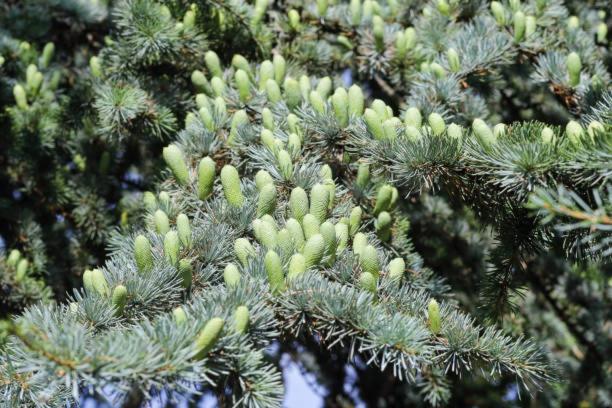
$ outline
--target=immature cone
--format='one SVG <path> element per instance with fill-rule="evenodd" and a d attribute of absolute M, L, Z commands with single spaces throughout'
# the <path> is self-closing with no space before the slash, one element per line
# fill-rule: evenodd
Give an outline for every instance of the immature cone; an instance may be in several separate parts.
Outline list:
<path fill-rule="evenodd" d="M 303 254 L 305 259 L 306 268 L 317 266 L 321 261 L 323 257 L 325 249 L 325 242 L 323 236 L 320 234 L 316 234 L 308 239 L 304 246 Z"/>
<path fill-rule="evenodd" d="M 331 78 L 330 78 L 326 76 L 320 79 L 317 85 L 316 90 L 322 98 L 327 99 L 331 91 L 332 87 L 332 83 Z"/>
<path fill-rule="evenodd" d="M 260 90 L 265 89 L 266 82 L 270 79 L 274 79 L 274 67 L 271 61 L 265 60 L 260 64 L 259 75 L 259 86 Z"/>
<path fill-rule="evenodd" d="M 306 271 L 306 260 L 304 256 L 299 253 L 295 253 L 291 258 L 289 264 L 289 268 L 287 277 L 288 281 L 293 279 Z"/>
<path fill-rule="evenodd" d="M 281 101 L 282 100 L 282 96 L 280 88 L 278 84 L 275 80 L 271 79 L 266 80 L 265 88 L 266 94 L 269 101 L 269 102 L 273 103 L 277 103 Z"/>
<path fill-rule="evenodd" d="M 276 294 L 284 290 L 285 286 L 284 277 L 281 260 L 277 253 L 273 250 L 269 250 L 266 254 L 264 261 L 265 268 L 267 273 L 268 279 L 272 292 Z"/>
<path fill-rule="evenodd" d="M 385 136 L 381 118 L 377 112 L 372 109 L 367 108 L 363 114 L 363 118 L 366 124 L 368 131 L 373 135 L 375 139 L 380 140 L 384 140 Z"/>
<path fill-rule="evenodd" d="M 289 204 L 291 214 L 297 221 L 301 222 L 304 216 L 308 213 L 309 209 L 309 200 L 307 194 L 303 188 L 299 187 L 295 187 L 292 191 L 290 195 Z"/>
<path fill-rule="evenodd" d="M 348 105 L 348 95 L 344 88 L 338 88 L 332 96 L 332 105 L 336 118 L 338 122 L 341 127 L 347 127 L 349 118 Z"/>
<path fill-rule="evenodd" d="M 286 221 L 285 226 L 289 233 L 291 237 L 293 247 L 297 250 L 301 251 L 305 242 L 304 234 L 301 225 L 295 218 L 291 218 Z"/>
<path fill-rule="evenodd" d="M 221 78 L 223 76 L 223 72 L 218 55 L 213 51 L 206 52 L 204 57 L 206 65 L 209 71 L 213 76 Z"/>
<path fill-rule="evenodd" d="M 362 91 L 360 87 L 356 85 L 352 85 L 348 91 L 348 109 L 349 115 L 357 116 L 357 117 L 362 115 L 364 111 L 365 98 Z"/>
<path fill-rule="evenodd" d="M 215 176 L 216 172 L 215 167 L 215 162 L 209 157 L 204 157 L 200 162 L 198 168 L 198 196 L 200 200 L 205 200 L 212 194 Z"/>
<path fill-rule="evenodd" d="M 445 122 L 441 115 L 437 113 L 433 112 L 428 117 L 428 122 L 434 134 L 434 135 L 438 136 L 442 134 L 444 131 L 446 127 Z"/>
<path fill-rule="evenodd" d="M 391 230 L 392 220 L 390 214 L 386 211 L 384 211 L 379 214 L 375 224 L 376 231 L 377 235 L 381 241 L 386 242 L 390 240 L 391 234 Z"/>
<path fill-rule="evenodd" d="M 357 232 L 360 226 L 363 212 L 361 208 L 359 207 L 354 207 L 351 212 L 349 218 L 349 230 L 350 236 L 354 236 Z"/>
<path fill-rule="evenodd" d="M 605 44 L 607 41 L 607 36 L 608 30 L 607 25 L 605 22 L 601 22 L 597 27 L 597 42 L 601 44 Z"/>
<path fill-rule="evenodd" d="M 360 253 L 359 258 L 360 263 L 364 271 L 369 272 L 377 277 L 380 272 L 380 267 L 378 259 L 378 254 L 375 248 L 371 245 L 366 245 Z"/>
<path fill-rule="evenodd" d="M 282 255 L 283 254 L 292 254 L 295 249 L 293 243 L 292 237 L 290 232 L 287 228 L 283 228 L 278 231 L 277 236 L 277 245 Z"/>
<path fill-rule="evenodd" d="M 248 330 L 249 322 L 249 309 L 245 306 L 238 306 L 234 314 L 234 329 L 236 333 L 243 334 Z"/>
<path fill-rule="evenodd" d="M 225 267 L 224 272 L 224 281 L 227 287 L 233 287 L 237 286 L 240 280 L 240 274 L 238 268 L 232 263 L 230 263 Z"/>
<path fill-rule="evenodd" d="M 17 105 L 20 109 L 24 110 L 28 108 L 26 93 L 24 89 L 20 84 L 16 84 L 13 88 L 13 94 Z"/>
<path fill-rule="evenodd" d="M 21 259 L 17 264 L 15 276 L 15 280 L 18 282 L 22 280 L 26 276 L 29 265 L 29 261 L 26 259 Z"/>
<path fill-rule="evenodd" d="M 277 83 L 282 83 L 285 77 L 286 67 L 286 62 L 284 58 L 279 54 L 274 54 L 273 58 L 274 78 Z"/>
<path fill-rule="evenodd" d="M 222 96 L 225 91 L 226 86 L 224 80 L 219 77 L 214 77 L 212 78 L 210 83 L 213 94 L 217 97 L 222 97 Z"/>
<path fill-rule="evenodd" d="M 301 144 L 302 142 L 300 137 L 295 133 L 290 133 L 288 137 L 287 147 L 292 154 L 295 155 L 299 154 L 301 150 Z"/>
<path fill-rule="evenodd" d="M 228 144 L 232 144 L 236 137 L 239 129 L 242 125 L 247 124 L 249 120 L 247 113 L 242 108 L 234 113 L 230 126 L 230 133 L 227 140 Z"/>
<path fill-rule="evenodd" d="M 454 48 L 449 48 L 446 53 L 446 54 L 450 69 L 453 72 L 457 72 L 461 69 L 459 56 L 457 52 Z"/>
<path fill-rule="evenodd" d="M 234 250 L 237 257 L 239 259 L 243 266 L 247 266 L 249 258 L 254 257 L 256 253 L 254 248 L 246 238 L 238 238 L 234 244 Z"/>
<path fill-rule="evenodd" d="M 372 19 L 372 30 L 375 41 L 376 48 L 380 51 L 380 50 L 384 49 L 384 20 L 380 16 L 376 15 Z"/>
<path fill-rule="evenodd" d="M 40 64 L 41 68 L 45 68 L 48 67 L 51 60 L 53 56 L 55 48 L 54 43 L 50 42 L 45 45 L 40 60 Z"/>
<path fill-rule="evenodd" d="M 441 326 L 441 322 L 439 310 L 439 305 L 435 299 L 431 299 L 428 305 L 428 313 L 429 327 L 431 332 L 436 335 L 440 332 Z"/>
<path fill-rule="evenodd" d="M 364 272 L 360 275 L 359 280 L 359 285 L 362 289 L 375 294 L 377 291 L 377 278 L 372 274 L 368 272 Z"/>
<path fill-rule="evenodd" d="M 321 114 L 324 114 L 326 109 L 325 105 L 325 101 L 318 91 L 314 90 L 310 91 L 308 99 L 310 103 L 315 111 Z"/>
<path fill-rule="evenodd" d="M 171 230 L 166 233 L 164 237 L 164 252 L 168 261 L 175 266 L 178 261 L 180 246 L 179 239 L 178 235 L 176 231 Z"/>
<path fill-rule="evenodd" d="M 192 236 L 190 224 L 188 217 L 184 214 L 180 213 L 177 217 L 176 221 L 178 234 L 180 241 L 184 247 L 190 248 L 191 244 Z"/>
<path fill-rule="evenodd" d="M 259 170 L 256 174 L 255 177 L 255 181 L 256 187 L 259 192 L 261 192 L 264 186 L 268 184 L 273 184 L 274 182 L 272 177 L 267 171 L 263 170 Z"/>
<path fill-rule="evenodd" d="M 276 187 L 272 184 L 266 184 L 261 188 L 258 199 L 257 216 L 260 217 L 265 214 L 269 214 L 273 213 L 276 206 L 277 196 L 277 192 Z"/>
<path fill-rule="evenodd" d="M 16 267 L 17 263 L 21 258 L 21 254 L 19 250 L 15 249 L 13 249 L 9 254 L 6 261 L 9 266 Z"/>
<path fill-rule="evenodd" d="M 550 128 L 549 127 L 545 127 L 544 129 L 543 127 L 541 134 L 541 138 L 543 143 L 548 144 L 552 143 L 554 141 L 555 137 L 554 131 Z"/>
<path fill-rule="evenodd" d="M 170 207 L 170 197 L 168 193 L 164 191 L 163 191 L 159 193 L 159 199 L 160 207 L 165 210 L 169 209 Z"/>
<path fill-rule="evenodd" d="M 296 108 L 301 103 L 302 99 L 302 95 L 298 81 L 292 78 L 287 77 L 284 82 L 283 85 L 285 96 L 285 100 L 289 108 L 292 109 Z"/>
<path fill-rule="evenodd" d="M 161 210 L 157 210 L 154 214 L 154 221 L 156 229 L 156 230 L 160 235 L 164 235 L 168 232 L 170 228 L 169 224 L 169 220 L 165 212 Z"/>
<path fill-rule="evenodd" d="M 191 75 L 191 81 L 194 86 L 198 92 L 202 92 L 207 93 L 211 91 L 210 84 L 206 78 L 206 76 L 202 72 L 198 70 L 194 70 Z"/>
<path fill-rule="evenodd" d="M 178 183 L 181 185 L 186 185 L 189 180 L 189 174 L 187 166 L 184 159 L 182 151 L 175 145 L 171 144 L 163 149 L 163 156 L 166 163 L 171 170 Z"/>
<path fill-rule="evenodd" d="M 359 188 L 363 189 L 368 185 L 370 178 L 370 172 L 369 165 L 366 163 L 361 163 L 358 168 L 356 179 L 356 184 Z"/>
<path fill-rule="evenodd" d="M 349 238 L 349 229 L 348 225 L 342 222 L 338 222 L 335 226 L 334 225 L 337 244 L 336 253 L 341 254 L 347 246 Z"/>
<path fill-rule="evenodd" d="M 518 11 L 514 13 L 514 38 L 516 42 L 520 42 L 523 38 L 525 34 L 526 28 L 526 17 L 522 11 Z"/>
<path fill-rule="evenodd" d="M 83 281 L 83 286 L 86 290 L 88 292 L 92 292 L 95 290 L 93 286 L 93 271 L 88 269 L 86 270 L 85 270 L 82 277 Z"/>
<path fill-rule="evenodd" d="M 380 212 L 388 210 L 390 206 L 393 194 L 393 188 L 388 185 L 384 185 L 380 187 L 377 195 L 376 202 L 374 210 L 374 215 L 378 215 Z"/>
<path fill-rule="evenodd" d="M 580 81 L 580 74 L 582 67 L 580 56 L 576 52 L 571 52 L 567 57 L 567 62 L 566 60 L 567 67 L 570 83 L 570 85 L 574 87 L 579 85 Z"/>
<path fill-rule="evenodd" d="M 320 234 L 323 236 L 325 244 L 325 253 L 329 258 L 329 262 L 333 263 L 335 259 L 336 250 L 337 246 L 336 237 L 336 231 L 334 226 L 331 222 L 327 221 L 321 224 L 320 230 Z"/>
<path fill-rule="evenodd" d="M 252 222 L 254 233 L 257 239 L 264 247 L 272 249 L 276 247 L 277 243 L 277 231 L 275 225 L 261 220 L 262 219 L 256 219 Z"/>
<path fill-rule="evenodd" d="M 317 7 L 318 16 L 322 18 L 325 17 L 326 11 L 327 13 L 328 5 L 329 5 L 328 0 L 318 0 L 316 1 Z"/>
<path fill-rule="evenodd" d="M 234 77 L 239 94 L 240 99 L 242 102 L 246 102 L 250 99 L 251 95 L 250 88 L 250 81 L 247 73 L 243 69 L 238 69 L 235 74 Z"/>
<path fill-rule="evenodd" d="M 572 120 L 567 123 L 566 128 L 566 134 L 568 138 L 573 144 L 579 144 L 583 134 L 583 130 L 582 126 L 577 122 Z"/>
<path fill-rule="evenodd" d="M 105 277 L 103 273 L 100 269 L 93 269 L 91 272 L 91 284 L 93 289 L 101 296 L 106 297 L 110 295 L 110 290 L 107 282 Z"/>
<path fill-rule="evenodd" d="M 245 57 L 239 54 L 235 54 L 232 58 L 231 65 L 236 69 L 241 69 L 251 76 L 252 72 L 248 61 Z"/>
<path fill-rule="evenodd" d="M 317 220 L 321 223 L 327 218 L 327 214 L 329 203 L 329 193 L 327 189 L 321 184 L 317 183 L 312 187 L 310 197 L 310 214 L 314 215 Z"/>
<path fill-rule="evenodd" d="M 492 2 L 491 3 L 491 11 L 492 13 L 495 18 L 498 25 L 505 25 L 505 13 L 503 5 L 499 2 L 498 1 L 494 1 Z"/>
<path fill-rule="evenodd" d="M 319 233 L 321 224 L 317 218 L 313 215 L 309 213 L 305 215 L 302 221 L 302 227 L 304 234 L 305 238 L 308 239 L 313 236 Z"/>
<path fill-rule="evenodd" d="M 220 336 L 224 326 L 224 320 L 220 318 L 213 318 L 208 321 L 204 327 L 199 333 L 195 343 L 195 348 L 197 351 L 195 358 L 200 359 L 204 358 L 212 349 Z"/>
<path fill-rule="evenodd" d="M 214 131 L 215 127 L 215 125 L 213 117 L 208 107 L 201 107 L 199 110 L 199 114 L 202 122 L 206 129 L 210 131 Z"/>
<path fill-rule="evenodd" d="M 389 274 L 389 278 L 393 281 L 398 281 L 402 279 L 404 273 L 406 268 L 405 261 L 401 258 L 395 258 L 389 262 L 388 266 Z"/>
<path fill-rule="evenodd" d="M 292 9 L 288 11 L 288 18 L 290 27 L 295 31 L 298 31 L 300 27 L 300 16 L 299 14 L 296 10 Z"/>
<path fill-rule="evenodd" d="M 188 289 L 191 285 L 193 277 L 193 268 L 191 262 L 187 259 L 181 259 L 178 266 L 179 274 L 182 280 L 181 281 L 183 287 Z"/>
<path fill-rule="evenodd" d="M 150 242 L 144 235 L 138 235 L 134 241 L 134 255 L 136 264 L 140 272 L 145 272 L 150 270 L 153 266 L 153 259 Z"/>
<path fill-rule="evenodd" d="M 183 308 L 181 307 L 177 307 L 172 311 L 173 317 L 174 319 L 177 324 L 180 325 L 186 322 L 187 318 L 186 314 Z"/>
<path fill-rule="evenodd" d="M 447 131 L 447 135 L 452 138 L 455 139 L 461 139 L 463 135 L 463 131 L 462 127 L 454 123 L 452 123 L 448 126 Z"/>
<path fill-rule="evenodd" d="M 495 142 L 496 138 L 494 134 L 487 124 L 481 119 L 476 118 L 473 122 L 472 129 L 474 133 L 477 137 L 485 146 L 489 146 Z"/>
<path fill-rule="evenodd" d="M 93 77 L 98 78 L 102 77 L 102 70 L 100 61 L 98 57 L 94 56 L 92 57 L 91 57 L 89 61 L 89 65 L 90 71 Z"/>
<path fill-rule="evenodd" d="M 225 197 L 227 201 L 232 207 L 239 208 L 244 204 L 244 197 L 241 190 L 240 180 L 238 172 L 236 168 L 231 165 L 225 165 L 221 172 L 221 180 L 224 193 Z"/>
<path fill-rule="evenodd" d="M 421 127 L 422 123 L 422 116 L 418 108 L 414 107 L 411 107 L 406 110 L 404 120 L 405 125 L 410 126 L 417 128 L 417 129 Z"/>
<path fill-rule="evenodd" d="M 278 152 L 277 158 L 279 167 L 281 174 L 285 180 L 290 180 L 293 175 L 293 165 L 292 160 L 290 155 L 287 151 L 283 149 Z"/>
<path fill-rule="evenodd" d="M 128 293 L 126 287 L 122 285 L 118 285 L 113 289 L 112 296 L 112 303 L 115 309 L 115 315 L 118 316 L 122 315 L 127 301 L 127 297 Z"/>

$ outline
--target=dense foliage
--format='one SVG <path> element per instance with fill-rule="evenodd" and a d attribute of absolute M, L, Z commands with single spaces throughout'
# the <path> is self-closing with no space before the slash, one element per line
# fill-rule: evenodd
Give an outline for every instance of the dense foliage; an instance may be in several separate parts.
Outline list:
<path fill-rule="evenodd" d="M 331 1 L 155 0 L 29 0 L 0 4 L 0 233 L 6 248 L 0 260 L 1 317 L 0 393 L 7 406 L 58 406 L 77 402 L 85 394 L 123 406 L 139 406 L 163 392 L 195 399 L 203 392 L 216 396 L 220 406 L 279 407 L 283 396 L 280 357 L 287 354 L 324 387 L 326 406 L 345 406 L 363 402 L 368 406 L 606 406 L 611 404 L 609 279 L 612 271 L 612 95 L 606 2 L 443 0 Z"/>

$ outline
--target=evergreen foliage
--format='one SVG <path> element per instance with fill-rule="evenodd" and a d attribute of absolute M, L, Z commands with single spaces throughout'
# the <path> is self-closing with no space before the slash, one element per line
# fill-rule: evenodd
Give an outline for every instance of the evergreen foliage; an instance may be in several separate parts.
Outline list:
<path fill-rule="evenodd" d="M 203 392 L 213 393 L 221 406 L 280 407 L 284 390 L 279 359 L 284 352 L 325 386 L 328 407 L 364 402 L 369 406 L 443 406 L 478 405 L 605 406 L 612 403 L 608 297 L 612 247 L 612 93 L 605 2 L 543 0 L 490 2 L 481 0 L 295 1 L 194 0 L 40 1 L 0 5 L 0 102 L 4 106 L 0 115 L 0 204 L 5 251 L 1 258 L 0 395 L 7 406 L 56 406 L 76 403 L 86 394 L 119 406 L 137 406 L 164 393 L 194 399 Z M 356 373 L 351 393 L 346 366 Z M 61 29 L 67 26 L 76 35 L 70 40 Z"/>

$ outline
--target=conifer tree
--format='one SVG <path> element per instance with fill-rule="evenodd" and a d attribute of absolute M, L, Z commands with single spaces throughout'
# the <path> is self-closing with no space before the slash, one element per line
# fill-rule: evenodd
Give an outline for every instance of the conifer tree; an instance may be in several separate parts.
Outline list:
<path fill-rule="evenodd" d="M 327 406 L 363 402 L 369 406 L 521 405 L 509 393 L 543 406 L 607 405 L 611 402 L 607 296 L 611 251 L 612 186 L 609 181 L 612 152 L 612 108 L 606 14 L 601 4 L 551 0 L 513 1 L 278 1 L 206 0 L 182 1 L 120 0 L 95 19 L 70 1 L 58 2 L 57 10 L 71 10 L 71 22 L 102 41 L 79 50 L 64 41 L 48 46 L 19 42 L 10 35 L 27 35 L 13 26 L 2 51 L 3 123 L 10 137 L 3 171 L 12 176 L 4 188 L 8 208 L 19 208 L 22 193 L 31 204 L 26 241 L 10 223 L 2 231 L 9 248 L 0 260 L 0 280 L 9 288 L 1 330 L 0 393 L 10 406 L 59 406 L 91 394 L 123 406 L 138 406 L 163 392 L 195 399 L 203 391 L 216 396 L 220 406 L 280 406 L 284 394 L 279 358 L 284 352 L 325 386 Z M 55 243 L 51 232 L 76 244 L 82 254 L 50 253 Z M 47 173 L 29 169 L 43 153 L 54 160 Z M 57 233 L 48 217 L 60 213 L 68 226 Z M 51 294 L 59 279 L 73 290 Z M 82 282 L 69 281 L 76 266 Z M 48 202 L 36 198 L 40 191 L 48 191 Z M 88 107 L 77 114 L 69 110 L 80 104 Z M 105 38 L 100 21 L 112 28 Z M 71 80 L 53 80 L 65 71 Z M 74 269 L 58 273 L 65 263 Z M 350 381 L 345 365 L 356 374 Z M 352 380 L 355 393 L 345 391 Z"/>

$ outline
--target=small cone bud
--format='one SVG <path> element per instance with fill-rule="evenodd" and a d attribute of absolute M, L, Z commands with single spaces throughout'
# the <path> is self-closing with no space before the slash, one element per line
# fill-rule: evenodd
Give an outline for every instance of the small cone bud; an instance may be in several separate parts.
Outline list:
<path fill-rule="evenodd" d="M 271 224 L 266 222 L 259 219 L 253 220 L 253 227 L 254 233 L 256 237 L 260 244 L 267 248 L 272 249 L 276 247 L 277 243 L 277 231 L 275 227 Z"/>
<path fill-rule="evenodd" d="M 164 252 L 169 263 L 176 265 L 178 261 L 180 246 L 178 235 L 175 231 L 171 230 L 166 233 L 164 237 Z"/>
<path fill-rule="evenodd" d="M 391 237 L 391 229 L 392 221 L 391 217 L 389 213 L 384 211 L 379 214 L 377 219 L 375 223 L 376 232 L 379 239 L 384 242 L 388 242 Z"/>
<path fill-rule="evenodd" d="M 213 51 L 206 52 L 204 57 L 206 66 L 209 71 L 213 76 L 221 78 L 223 76 L 223 72 L 218 55 Z"/>
<path fill-rule="evenodd" d="M 277 82 L 271 79 L 270 79 L 266 81 L 265 88 L 267 97 L 269 102 L 273 103 L 277 103 L 281 101 L 282 99 L 281 91 L 279 86 Z"/>
<path fill-rule="evenodd" d="M 339 223 L 334 226 L 337 244 L 336 253 L 341 254 L 346 248 L 348 243 L 349 237 L 349 228 L 347 224 L 343 223 Z"/>
<path fill-rule="evenodd" d="M 380 272 L 380 265 L 378 259 L 378 254 L 374 246 L 370 245 L 366 245 L 361 252 L 359 260 L 362 267 L 366 272 L 369 272 L 375 276 L 378 276 Z"/>
<path fill-rule="evenodd" d="M 324 114 L 326 110 L 325 103 L 325 102 L 322 96 L 315 90 L 309 92 L 309 101 L 315 111 L 321 114 Z"/>
<path fill-rule="evenodd" d="M 290 196 L 289 203 L 290 210 L 292 217 L 301 222 L 304 217 L 309 211 L 309 200 L 307 195 L 305 191 L 300 187 L 295 187 L 292 191 Z"/>
<path fill-rule="evenodd" d="M 182 259 L 179 261 L 179 265 L 178 269 L 179 271 L 179 275 L 181 278 L 181 283 L 184 288 L 190 288 L 193 278 L 193 268 L 191 262 L 187 259 Z"/>
<path fill-rule="evenodd" d="M 249 309 L 245 306 L 238 306 L 234 314 L 234 329 L 236 333 L 243 334 L 248 330 L 249 322 Z"/>
<path fill-rule="evenodd" d="M 463 134 L 463 130 L 462 127 L 454 123 L 452 123 L 448 126 L 447 131 L 447 135 L 452 138 L 455 139 L 461 139 Z"/>
<path fill-rule="evenodd" d="M 307 240 L 305 244 L 303 253 L 307 269 L 319 265 L 323 257 L 325 250 L 325 242 L 323 236 L 320 234 L 315 234 Z"/>
<path fill-rule="evenodd" d="M 336 118 L 338 122 L 341 127 L 346 127 L 348 124 L 349 115 L 348 110 L 348 95 L 344 88 L 338 88 L 332 96 L 332 105 Z"/>
<path fill-rule="evenodd" d="M 445 122 L 441 115 L 440 114 L 433 112 L 435 113 L 431 113 L 428 117 L 428 122 L 434 134 L 434 135 L 438 136 L 442 134 L 444 131 L 446 127 Z"/>
<path fill-rule="evenodd" d="M 231 64 L 236 70 L 240 69 L 242 70 L 251 76 L 252 72 L 248 61 L 245 57 L 239 54 L 235 54 L 232 58 Z"/>
<path fill-rule="evenodd" d="M 280 150 L 277 157 L 279 168 L 281 174 L 285 180 L 290 180 L 293 175 L 293 165 L 291 157 L 289 153 L 285 150 Z"/>
<path fill-rule="evenodd" d="M 356 85 L 352 85 L 348 91 L 348 109 L 349 115 L 357 116 L 358 117 L 362 115 L 364 111 L 365 98 L 362 91 L 360 87 Z"/>
<path fill-rule="evenodd" d="M 310 208 L 309 212 L 316 217 L 320 224 L 327 218 L 327 214 L 329 202 L 329 193 L 325 187 L 321 184 L 317 183 L 312 187 L 310 197 Z"/>
<path fill-rule="evenodd" d="M 285 227 L 289 232 L 293 245 L 296 250 L 301 251 L 305 242 L 304 234 L 301 225 L 295 218 L 291 218 L 286 221 Z"/>
<path fill-rule="evenodd" d="M 406 126 L 412 126 L 416 128 L 420 128 L 422 123 L 422 117 L 420 111 L 415 107 L 411 107 L 406 110 L 404 122 Z"/>
<path fill-rule="evenodd" d="M 359 232 L 357 233 L 356 233 L 353 239 L 353 253 L 360 256 L 363 251 L 368 244 L 366 235 L 360 232 Z"/>
<path fill-rule="evenodd" d="M 100 269 L 93 269 L 91 272 L 91 284 L 93 288 L 100 296 L 107 297 L 110 295 L 110 290 L 107 282 L 105 277 L 103 273 Z"/>
<path fill-rule="evenodd" d="M 93 286 L 93 271 L 88 269 L 86 270 L 85 270 L 82 277 L 83 281 L 83 286 L 86 290 L 86 291 L 90 293 L 94 291 L 95 290 Z"/>
<path fill-rule="evenodd" d="M 161 210 L 157 210 L 154 214 L 154 221 L 157 233 L 161 235 L 165 235 L 170 229 L 169 220 L 165 212 Z"/>
<path fill-rule="evenodd" d="M 126 287 L 122 285 L 118 285 L 113 289 L 112 296 L 112 303 L 115 310 L 115 315 L 120 317 L 123 313 L 124 309 L 127 302 L 127 297 L 128 293 Z"/>
<path fill-rule="evenodd" d="M 571 86 L 575 87 L 579 85 L 580 81 L 580 75 L 582 67 L 580 56 L 577 53 L 573 52 L 567 56 L 567 61 L 566 61 L 569 78 Z"/>
<path fill-rule="evenodd" d="M 211 79 L 210 84 L 212 90 L 214 95 L 217 97 L 222 97 L 226 87 L 225 83 L 220 77 L 216 77 L 216 76 Z"/>
<path fill-rule="evenodd" d="M 212 194 L 215 176 L 216 172 L 215 167 L 215 162 L 209 157 L 204 157 L 200 162 L 198 168 L 198 196 L 201 200 L 205 200 Z"/>
<path fill-rule="evenodd" d="M 192 240 L 190 223 L 188 217 L 184 214 L 178 214 L 176 221 L 178 234 L 180 241 L 184 247 L 189 248 L 191 247 L 191 240 Z"/>
<path fill-rule="evenodd" d="M 209 93 L 211 92 L 211 86 L 206 77 L 202 72 L 198 70 L 194 70 L 191 75 L 191 81 L 194 86 L 198 92 Z"/>
<path fill-rule="evenodd" d="M 285 99 L 287 106 L 291 109 L 293 109 L 300 105 L 302 99 L 302 95 L 298 81 L 292 78 L 287 77 L 283 84 Z"/>
<path fill-rule="evenodd" d="M 237 169 L 230 165 L 225 165 L 221 172 L 221 180 L 224 193 L 225 197 L 227 201 L 232 207 L 239 208 L 244 204 L 244 197 L 241 190 L 240 180 Z"/>
<path fill-rule="evenodd" d="M 373 135 L 375 139 L 380 140 L 384 140 L 385 138 L 384 131 L 381 119 L 377 112 L 376 113 L 373 109 L 367 108 L 364 113 L 363 117 L 367 128 L 369 132 Z"/>
<path fill-rule="evenodd" d="M 296 253 L 290 258 L 288 275 L 286 279 L 291 280 L 300 275 L 306 271 L 306 260 L 304 256 L 300 253 Z"/>
<path fill-rule="evenodd" d="M 377 195 L 376 202 L 374 210 L 374 215 L 378 215 L 380 212 L 385 211 L 389 209 L 393 193 L 393 188 L 388 185 L 383 185 L 379 190 Z"/>
<path fill-rule="evenodd" d="M 166 163 L 171 170 L 178 183 L 183 186 L 187 184 L 189 180 L 189 174 L 187 166 L 184 159 L 182 151 L 175 145 L 171 144 L 163 149 L 163 156 Z"/>
<path fill-rule="evenodd" d="M 172 310 L 172 312 L 174 320 L 176 324 L 180 325 L 186 322 L 187 318 L 186 314 L 183 308 L 182 307 L 178 307 Z"/>
<path fill-rule="evenodd" d="M 514 38 L 516 42 L 520 42 L 523 38 L 525 34 L 526 26 L 526 21 L 524 13 L 522 11 L 518 11 L 514 13 Z"/>
<path fill-rule="evenodd" d="M 251 84 L 247 74 L 244 70 L 238 69 L 235 74 L 234 77 L 239 94 L 240 100 L 243 102 L 247 102 L 251 97 L 251 93 L 250 88 Z"/>
<path fill-rule="evenodd" d="M 102 74 L 102 70 L 101 63 L 99 58 L 95 56 L 94 56 L 90 58 L 89 65 L 90 71 L 93 77 L 97 78 L 101 78 Z"/>
<path fill-rule="evenodd" d="M 234 287 L 238 285 L 240 281 L 240 274 L 238 269 L 233 263 L 229 263 L 224 269 L 224 281 L 227 287 Z"/>
<path fill-rule="evenodd" d="M 377 278 L 372 274 L 368 272 L 364 272 L 360 275 L 359 280 L 359 285 L 362 289 L 372 293 L 375 294 L 377 291 Z"/>
<path fill-rule="evenodd" d="M 224 320 L 220 318 L 213 318 L 208 321 L 204 327 L 199 333 L 195 343 L 195 348 L 197 351 L 195 358 L 200 359 L 204 358 L 212 349 L 220 336 L 224 326 Z"/>
<path fill-rule="evenodd" d="M 259 86 L 260 90 L 263 90 L 267 81 L 274 78 L 274 67 L 271 61 L 266 60 L 261 63 L 259 73 Z"/>
<path fill-rule="evenodd" d="M 354 207 L 351 211 L 349 218 L 349 230 L 350 236 L 354 236 L 357 232 L 359 229 L 361 222 L 363 212 L 361 208 L 359 207 Z"/>
<path fill-rule="evenodd" d="M 276 206 L 277 196 L 277 192 L 276 188 L 273 183 L 268 183 L 262 187 L 259 194 L 257 212 L 257 216 L 260 217 L 265 214 L 271 214 L 274 210 Z"/>
<path fill-rule="evenodd" d="M 305 238 L 308 239 L 313 236 L 320 232 L 320 223 L 318 219 L 313 215 L 309 213 L 305 215 L 302 221 L 302 226 L 304 233 Z"/>
<path fill-rule="evenodd" d="M 15 280 L 18 282 L 22 281 L 25 277 L 27 273 L 29 265 L 29 261 L 26 259 L 21 259 L 17 264 L 15 276 Z"/>
<path fill-rule="evenodd" d="M 376 15 L 372 17 L 372 30 L 375 41 L 376 49 L 379 51 L 383 50 L 385 46 L 384 41 L 384 20 L 380 16 Z"/>
<path fill-rule="evenodd" d="M 16 104 L 20 109 L 24 110 L 28 108 L 26 93 L 24 89 L 20 84 L 16 84 L 13 88 L 13 93 L 15 100 Z"/>
<path fill-rule="evenodd" d="M 138 235 L 134 241 L 134 255 L 137 266 L 140 272 L 145 272 L 150 270 L 153 266 L 153 259 L 150 242 L 144 235 Z"/>
<path fill-rule="evenodd" d="M 278 54 L 274 54 L 273 58 L 274 78 L 277 83 L 282 83 L 285 77 L 286 67 L 286 63 L 285 58 Z"/>
<path fill-rule="evenodd" d="M 500 2 L 496 1 L 492 1 L 494 2 L 491 2 L 491 11 L 498 25 L 505 25 L 506 20 L 505 17 L 505 11 L 503 6 Z"/>
<path fill-rule="evenodd" d="M 284 277 L 281 260 L 277 253 L 273 250 L 269 250 L 266 254 L 264 261 L 265 267 L 267 273 L 268 279 L 272 293 L 276 294 L 284 290 L 285 286 Z"/>
<path fill-rule="evenodd" d="M 483 120 L 479 119 L 475 119 L 472 125 L 472 129 L 477 138 L 486 146 L 490 146 L 491 144 L 495 143 L 496 139 L 495 135 L 489 127 Z"/>
<path fill-rule="evenodd" d="M 402 278 L 406 268 L 405 261 L 401 258 L 395 258 L 389 262 L 388 266 L 389 274 L 389 278 L 393 281 L 400 281 Z"/>
<path fill-rule="evenodd" d="M 576 144 L 580 143 L 583 133 L 583 129 L 581 125 L 577 122 L 572 120 L 571 119 L 566 126 L 566 134 L 571 143 Z"/>
<path fill-rule="evenodd" d="M 543 143 L 548 144 L 552 143 L 554 141 L 555 137 L 554 131 L 550 128 L 549 127 L 545 127 L 544 129 L 543 127 L 541 134 L 541 138 Z"/>
<path fill-rule="evenodd" d="M 448 61 L 449 67 L 452 72 L 457 72 L 461 69 L 460 60 L 459 56 L 457 52 L 454 48 L 449 48 L 446 53 L 446 56 Z"/>
<path fill-rule="evenodd" d="M 429 325 L 431 332 L 435 335 L 439 334 L 441 327 L 441 322 L 439 310 L 439 305 L 435 299 L 431 299 L 428 305 L 428 317 Z"/>
<path fill-rule="evenodd" d="M 12 249 L 7 258 L 7 265 L 12 266 L 10 267 L 15 267 L 20 259 L 21 259 L 21 254 L 19 250 L 15 249 Z"/>
<path fill-rule="evenodd" d="M 234 251 L 238 259 L 239 259 L 243 266 L 247 266 L 249 258 L 254 257 L 256 253 L 255 254 L 255 250 L 249 241 L 245 238 L 238 238 L 234 244 Z"/>

